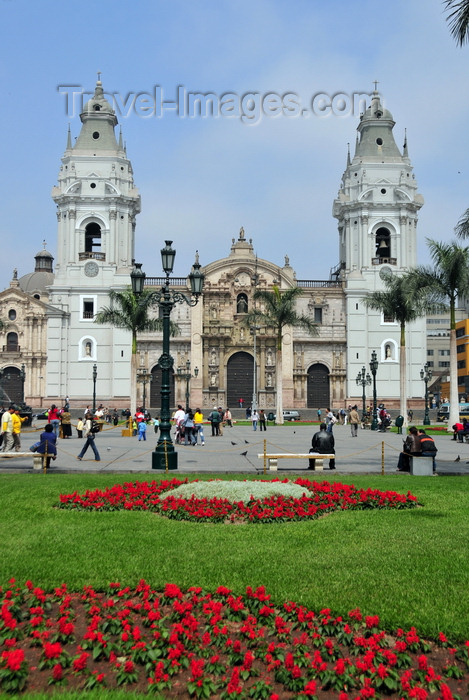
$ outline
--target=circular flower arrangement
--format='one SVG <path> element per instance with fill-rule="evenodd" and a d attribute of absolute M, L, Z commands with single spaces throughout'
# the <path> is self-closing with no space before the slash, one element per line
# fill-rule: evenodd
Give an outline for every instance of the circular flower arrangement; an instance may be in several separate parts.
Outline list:
<path fill-rule="evenodd" d="M 300 478 L 291 483 L 287 480 L 217 481 L 204 482 L 174 479 L 170 480 L 117 484 L 105 490 L 87 491 L 83 494 L 61 494 L 58 506 L 62 508 L 86 510 L 149 510 L 173 519 L 194 521 L 263 523 L 295 521 L 316 518 L 336 510 L 393 509 L 413 508 L 419 505 L 416 497 L 409 492 L 402 494 L 391 491 L 382 491 L 374 489 L 359 489 L 352 485 L 324 481 L 316 482 Z M 236 490 L 230 493 L 230 485 L 236 484 Z M 185 490 L 179 493 L 179 487 Z"/>
<path fill-rule="evenodd" d="M 49 593 L 29 581 L 22 587 L 13 579 L 0 590 L 0 690 L 16 697 L 21 693 L 58 692 L 64 687 L 73 694 L 93 689 L 102 694 L 103 685 L 111 692 L 119 688 L 136 693 L 150 693 L 157 699 L 276 700 L 361 700 L 367 698 L 386 698 L 404 700 L 456 700 L 466 696 L 469 677 L 469 642 L 456 644 L 441 633 L 433 643 L 422 639 L 415 628 L 384 631 L 377 615 L 364 616 L 357 608 L 339 617 L 329 609 L 314 611 L 291 601 L 275 604 L 262 586 L 239 595 L 222 585 L 212 593 L 197 586 L 184 590 L 171 583 L 157 591 L 142 579 L 134 588 L 115 582 L 103 593 L 86 585 L 81 592 L 69 591 L 64 583 Z"/>

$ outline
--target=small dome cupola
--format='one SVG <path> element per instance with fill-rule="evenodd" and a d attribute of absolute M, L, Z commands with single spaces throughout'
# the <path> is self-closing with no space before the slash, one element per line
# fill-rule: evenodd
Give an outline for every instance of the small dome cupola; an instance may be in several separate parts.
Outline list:
<path fill-rule="evenodd" d="M 122 150 L 119 146 L 116 140 L 114 129 L 118 122 L 115 112 L 111 105 L 105 98 L 102 83 L 100 79 L 100 75 L 98 72 L 98 79 L 96 83 L 94 95 L 84 106 L 80 118 L 83 125 L 74 147 L 73 151 L 84 151 L 96 153 L 98 151 L 112 151 L 116 153 Z"/>
<path fill-rule="evenodd" d="M 362 116 L 359 124 L 357 128 L 359 135 L 356 146 L 355 157 L 364 158 L 374 158 L 385 161 L 389 158 L 400 158 L 401 154 L 395 142 L 393 134 L 393 128 L 395 124 L 391 112 L 383 107 L 375 84 L 375 89 L 372 94 L 371 104 Z"/>

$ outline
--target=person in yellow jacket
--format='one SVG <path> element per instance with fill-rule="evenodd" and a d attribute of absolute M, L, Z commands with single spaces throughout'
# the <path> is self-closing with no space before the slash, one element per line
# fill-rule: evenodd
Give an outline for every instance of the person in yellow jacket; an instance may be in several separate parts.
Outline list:
<path fill-rule="evenodd" d="M 19 409 L 15 409 L 11 416 L 12 422 L 12 430 L 13 444 L 15 451 L 19 452 L 21 449 L 21 445 L 20 436 L 22 423 L 27 420 L 26 416 L 21 418 Z"/>

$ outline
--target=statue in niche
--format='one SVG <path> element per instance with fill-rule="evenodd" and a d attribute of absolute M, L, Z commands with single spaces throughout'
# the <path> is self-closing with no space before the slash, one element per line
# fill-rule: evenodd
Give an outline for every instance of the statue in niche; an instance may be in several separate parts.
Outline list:
<path fill-rule="evenodd" d="M 301 352 L 300 354 L 298 351 L 296 361 L 297 368 L 301 368 L 302 364 Z"/>
<path fill-rule="evenodd" d="M 92 345 L 90 341 L 87 341 L 85 344 L 85 356 L 87 357 L 91 357 L 92 351 Z"/>
<path fill-rule="evenodd" d="M 270 373 L 269 372 L 266 376 L 266 386 L 268 387 L 272 387 L 272 374 Z"/>
<path fill-rule="evenodd" d="M 210 364 L 213 365 L 217 364 L 217 355 L 216 350 L 215 348 L 211 348 L 210 357 Z"/>
<path fill-rule="evenodd" d="M 217 308 L 214 306 L 212 306 L 211 309 L 211 316 L 213 320 L 216 320 L 217 318 Z"/>
<path fill-rule="evenodd" d="M 217 373 L 212 373 L 210 377 L 210 385 L 213 387 L 217 386 Z"/>
<path fill-rule="evenodd" d="M 385 349 L 385 360 L 391 360 L 392 358 L 392 352 L 390 344 L 386 344 Z"/>
<path fill-rule="evenodd" d="M 240 329 L 240 340 L 243 341 L 245 340 L 245 332 L 244 327 L 241 326 Z"/>
<path fill-rule="evenodd" d="M 273 364 L 273 354 L 271 349 L 270 348 L 267 350 L 266 359 L 266 363 L 268 366 L 272 366 Z"/>

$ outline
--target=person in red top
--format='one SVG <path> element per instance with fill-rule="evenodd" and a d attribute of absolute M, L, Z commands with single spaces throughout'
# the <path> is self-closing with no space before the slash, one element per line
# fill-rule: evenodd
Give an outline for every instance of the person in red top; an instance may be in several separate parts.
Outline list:
<path fill-rule="evenodd" d="M 54 435 L 58 436 L 59 432 L 60 420 L 59 412 L 56 405 L 52 404 L 49 410 L 48 415 L 48 419 L 49 423 L 53 426 Z"/>
<path fill-rule="evenodd" d="M 463 430 L 464 427 L 462 423 L 458 422 L 452 426 L 453 432 L 453 439 L 455 442 L 458 438 L 458 432 Z"/>

